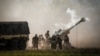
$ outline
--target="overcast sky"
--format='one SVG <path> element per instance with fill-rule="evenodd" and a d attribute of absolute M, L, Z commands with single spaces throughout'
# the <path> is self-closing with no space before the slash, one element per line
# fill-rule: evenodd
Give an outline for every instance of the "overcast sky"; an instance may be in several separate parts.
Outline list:
<path fill-rule="evenodd" d="M 30 40 L 34 35 L 35 34 L 43 34 L 48 30 L 50 30 L 51 35 L 52 34 L 54 30 L 55 29 L 57 28 L 53 25 L 56 23 L 60 23 L 67 24 L 69 21 L 70 23 L 70 15 L 66 13 L 67 8 L 72 8 L 70 9 L 75 10 L 80 17 L 87 17 L 91 20 L 89 22 L 85 22 L 80 24 L 73 29 L 72 28 L 71 32 L 69 36 L 70 36 L 70 41 L 73 46 L 78 47 L 100 47 L 100 26 L 99 24 L 100 18 L 99 14 L 100 16 L 100 0 L 0 0 L 0 21 L 27 21 L 29 23 L 30 31 L 31 32 L 30 35 Z M 31 40 L 29 43 L 30 44 Z"/>

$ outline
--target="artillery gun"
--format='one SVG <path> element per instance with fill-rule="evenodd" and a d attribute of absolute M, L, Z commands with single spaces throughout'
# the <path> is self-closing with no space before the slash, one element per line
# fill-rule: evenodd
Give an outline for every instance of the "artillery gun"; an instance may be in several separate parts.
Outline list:
<path fill-rule="evenodd" d="M 59 35 L 63 41 L 63 42 L 62 45 L 63 43 L 63 48 L 66 49 L 74 48 L 69 41 L 69 39 L 68 34 L 69 34 L 71 29 L 72 29 L 79 24 L 86 21 L 86 19 L 84 17 L 82 18 L 70 27 L 67 29 L 63 29 L 65 30 L 60 29 L 54 33 L 56 34 L 54 35 Z"/>

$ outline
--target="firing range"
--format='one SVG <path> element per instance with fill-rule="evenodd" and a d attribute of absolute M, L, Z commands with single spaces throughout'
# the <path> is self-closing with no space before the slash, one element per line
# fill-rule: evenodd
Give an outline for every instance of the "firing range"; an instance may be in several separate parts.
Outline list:
<path fill-rule="evenodd" d="M 70 21 L 71 23 L 71 16 L 67 13 L 66 12 L 68 8 L 69 8 L 75 11 L 78 16 L 81 17 L 88 17 L 89 19 L 89 21 L 88 22 L 84 22 L 80 24 L 71 30 L 69 35 L 70 37 L 70 41 L 73 46 L 78 47 L 91 47 L 100 48 L 100 27 L 99 23 L 100 19 L 99 13 L 100 14 L 99 10 L 100 8 L 99 4 L 100 0 L 0 0 L 0 21 L 27 21 L 29 23 L 30 33 L 30 38 L 29 45 L 27 46 L 32 46 L 31 42 L 31 38 L 36 34 L 46 34 L 44 33 L 48 30 L 50 30 L 50 34 L 52 35 L 55 29 L 60 29 L 54 25 L 57 24 L 61 25 L 59 24 L 67 25 Z M 63 27 L 62 25 L 61 27 Z"/>

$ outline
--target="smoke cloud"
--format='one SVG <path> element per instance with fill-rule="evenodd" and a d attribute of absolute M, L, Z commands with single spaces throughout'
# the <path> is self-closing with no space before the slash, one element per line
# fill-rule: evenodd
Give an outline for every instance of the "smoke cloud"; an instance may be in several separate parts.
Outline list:
<path fill-rule="evenodd" d="M 66 9 L 69 8 L 76 11 L 78 16 L 83 17 L 87 17 L 91 20 L 88 22 L 87 22 L 80 24 L 73 29 L 71 31 L 69 37 L 70 35 L 70 41 L 73 46 L 78 47 L 91 47 L 100 48 L 100 27 L 99 23 L 100 19 L 100 11 L 99 13 L 100 7 L 100 0 L 0 0 L 0 21 L 28 21 L 30 29 L 31 34 L 30 35 L 30 41 L 31 39 L 34 35 L 35 34 L 44 34 L 47 30 L 51 30 L 50 31 L 51 36 L 53 34 L 53 30 L 57 28 L 54 25 L 54 24 L 57 25 L 56 23 L 67 24 L 70 22 L 71 18 L 69 14 L 67 13 L 66 15 Z M 29 46 L 31 46 L 31 40 L 29 43 Z M 59 26 L 62 27 L 64 26 Z"/>

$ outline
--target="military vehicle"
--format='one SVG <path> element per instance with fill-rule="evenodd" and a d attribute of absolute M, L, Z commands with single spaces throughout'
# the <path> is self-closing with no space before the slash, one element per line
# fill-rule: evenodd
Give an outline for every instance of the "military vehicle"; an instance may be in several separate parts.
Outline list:
<path fill-rule="evenodd" d="M 27 45 L 27 41 L 29 40 L 29 36 L 30 32 L 29 29 L 28 22 L 24 21 L 20 22 L 0 22 L 0 50 L 25 50 L 25 49 Z"/>

